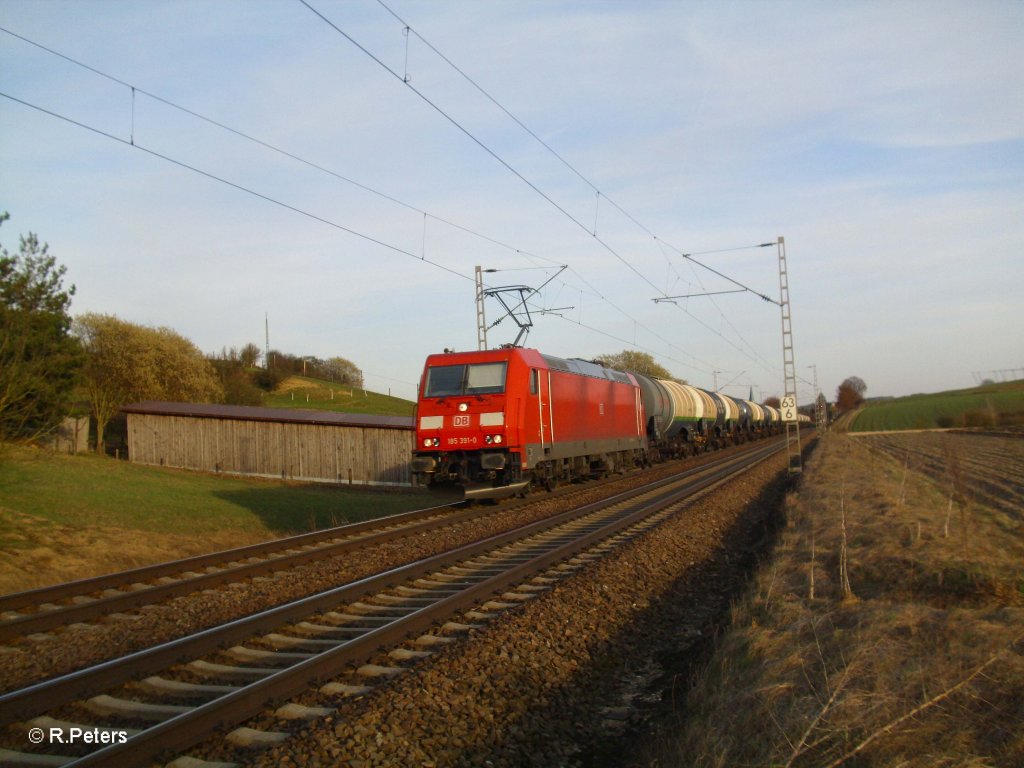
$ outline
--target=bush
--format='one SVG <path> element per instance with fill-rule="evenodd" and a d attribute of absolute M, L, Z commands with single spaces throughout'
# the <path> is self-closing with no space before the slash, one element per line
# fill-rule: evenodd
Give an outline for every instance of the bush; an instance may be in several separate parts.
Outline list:
<path fill-rule="evenodd" d="M 258 406 L 262 404 L 262 390 L 254 383 L 253 377 L 239 366 L 222 371 L 221 375 L 225 393 L 225 403 L 235 405 Z"/>
<path fill-rule="evenodd" d="M 963 416 L 965 427 L 986 427 L 994 425 L 990 414 L 982 411 L 966 411 Z"/>
<path fill-rule="evenodd" d="M 272 391 L 280 384 L 284 377 L 283 374 L 275 369 L 257 369 L 253 374 L 253 383 L 262 390 L 268 392 Z"/>

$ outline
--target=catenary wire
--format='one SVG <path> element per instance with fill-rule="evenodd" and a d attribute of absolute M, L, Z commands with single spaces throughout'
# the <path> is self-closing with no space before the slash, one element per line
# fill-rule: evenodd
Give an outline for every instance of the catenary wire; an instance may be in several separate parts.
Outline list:
<path fill-rule="evenodd" d="M 611 205 L 630 221 L 660 244 L 663 243 L 689 261 L 731 282 L 746 291 L 750 292 L 766 301 L 779 304 L 769 297 L 693 258 L 694 253 L 687 253 L 660 238 L 650 229 L 606 194 L 565 158 L 539 136 L 462 69 L 412 27 L 382 0 L 377 0 L 378 4 L 403 25 L 406 33 L 414 35 L 482 95 L 506 115 L 597 194 L 599 200 L 602 196 Z M 753 247 L 768 247 L 775 243 L 763 243 L 755 246 L 710 250 L 697 252 L 696 255 L 719 253 L 746 249 Z M 743 343 L 752 347 L 728 319 L 717 304 L 713 302 L 716 309 L 723 317 Z M 402 80 L 408 84 L 407 76 Z M 596 224 L 592 234 L 596 233 Z M 307 5 L 306 0 L 299 0 Z"/>
<path fill-rule="evenodd" d="M 528 252 L 502 242 L 482 233 L 426 211 L 350 178 L 286 150 L 280 148 L 240 130 L 227 125 L 118 78 L 48 47 L 31 40 L 10 30 L 0 27 L 0 30 L 24 42 L 85 69 L 99 76 L 130 89 L 132 93 L 133 103 L 133 121 L 134 119 L 134 100 L 137 93 L 145 96 L 244 139 L 329 175 L 422 215 L 485 240 L 493 244 L 507 249 L 530 260 L 541 260 L 552 264 L 557 263 L 553 259 Z M 418 259 L 465 279 L 471 279 L 466 275 L 426 258 L 424 254 L 418 254 L 369 236 L 350 228 L 315 215 L 271 197 L 218 176 L 151 149 L 135 144 L 134 126 L 131 133 L 131 138 L 127 141 L 120 137 L 95 128 L 8 95 L 3 95 L 23 104 L 112 139 L 131 146 L 135 146 L 146 153 L 215 180 L 326 224 L 399 253 Z M 717 366 L 683 351 L 659 334 L 653 331 L 598 291 L 586 278 L 575 269 L 571 269 L 572 274 L 591 289 L 593 295 L 613 308 L 634 323 L 634 327 L 639 327 L 652 334 L 670 349 L 677 349 L 709 369 L 704 370 L 694 364 L 683 362 L 661 352 L 656 353 L 688 368 L 708 373 Z M 577 325 L 594 331 L 636 347 L 636 342 L 630 342 L 587 325 L 555 313 L 556 315 Z M 716 334 L 743 354 L 747 354 L 743 349 L 735 345 L 721 333 L 705 323 L 690 312 L 686 312 L 711 332 Z M 595 238 L 603 245 L 653 287 L 658 290 L 655 286 L 599 238 Z M 626 212 L 621 211 L 639 226 L 644 227 Z M 719 311 L 738 335 L 742 337 L 728 319 Z M 608 200 L 614 207 L 620 208 L 614 201 Z M 569 285 L 560 279 L 561 285 Z M 390 70 L 378 60 L 381 65 Z M 427 102 L 432 103 L 421 95 Z"/>
<path fill-rule="evenodd" d="M 91 125 L 4 92 L 0 91 L 0 96 L 23 106 L 128 147 L 135 149 L 148 155 L 283 208 L 397 253 L 411 258 L 468 281 L 474 281 L 473 277 L 395 245 L 366 234 L 225 178 L 170 156 Z M 609 338 L 617 338 L 612 334 L 592 326 L 569 319 L 572 323 Z M 661 353 L 663 357 L 690 368 L 694 366 Z M 658 338 L 674 349 L 679 349 L 660 337 Z M 616 306 L 609 301 L 609 306 Z"/>
<path fill-rule="evenodd" d="M 610 245 L 530 180 L 421 91 L 411 84 L 408 78 L 398 73 L 315 8 L 306 0 L 297 0 L 330 27 L 365 54 L 387 72 L 400 81 L 422 100 L 494 159 L 585 232 L 653 289 L 660 292 L 660 289 Z"/>
<path fill-rule="evenodd" d="M 407 256 L 430 265 L 466 280 L 473 281 L 473 277 L 395 245 L 358 231 L 305 210 L 177 159 L 141 145 L 137 142 L 133 143 L 119 136 L 24 100 L 4 92 L 0 92 L 0 96 L 47 115 L 140 151 L 144 153 L 271 203 L 400 254 Z"/>
<path fill-rule="evenodd" d="M 515 247 L 483 233 L 427 211 L 282 148 L 161 96 L 3 27 L 1 31 L 47 53 L 84 69 L 102 78 L 131 90 L 133 101 L 133 122 L 135 117 L 134 100 L 138 93 L 201 121 L 349 184 L 409 210 L 508 250 L 534 263 L 541 261 L 557 265 L 556 260 Z M 691 369 L 707 373 L 716 366 L 691 355 L 661 336 L 613 302 L 588 281 L 577 269 L 570 267 L 570 272 L 590 290 L 586 292 L 605 303 L 639 327 L 657 338 L 670 349 L 675 349 L 705 366 L 707 370 L 659 352 L 663 357 Z M 135 146 L 134 123 L 128 142 L 119 137 L 51 112 L 49 114 L 131 146 Z M 429 263 L 424 254 L 418 254 L 381 242 L 384 246 Z M 224 179 L 217 179 L 246 191 L 252 191 Z M 213 174 L 194 168 L 196 172 L 216 178 Z M 184 166 L 181 162 L 169 157 L 164 157 L 170 162 Z M 139 148 L 151 154 L 158 154 L 141 146 Z M 363 236 L 354 230 L 347 230 L 358 236 Z M 24 101 L 25 106 L 37 107 Z M 560 279 L 559 284 L 570 285 Z M 461 278 L 468 276 L 456 272 Z M 590 327 L 577 322 L 582 327 Z"/>
<path fill-rule="evenodd" d="M 407 74 L 401 75 L 390 67 L 311 5 L 307 0 L 298 1 L 393 76 L 408 87 L 425 102 L 543 198 L 588 234 L 645 282 L 663 296 L 667 295 L 597 234 L 567 211 L 456 120 L 410 83 Z M 769 297 L 695 259 L 689 254 L 659 238 L 631 214 L 606 195 L 513 114 L 384 3 L 378 0 L 379 4 L 398 21 L 403 25 L 406 35 L 413 34 L 525 131 L 596 192 L 633 223 L 656 240 L 662 242 L 688 260 L 769 302 L 779 303 Z M 697 320 L 706 328 L 775 376 L 778 371 L 766 366 L 763 358 L 755 357 L 687 310 L 680 307 L 684 313 Z M 715 302 L 714 307 L 746 347 L 753 348 Z M 769 243 L 756 246 L 745 246 L 735 249 L 719 249 L 723 251 L 752 247 L 763 247 Z"/>

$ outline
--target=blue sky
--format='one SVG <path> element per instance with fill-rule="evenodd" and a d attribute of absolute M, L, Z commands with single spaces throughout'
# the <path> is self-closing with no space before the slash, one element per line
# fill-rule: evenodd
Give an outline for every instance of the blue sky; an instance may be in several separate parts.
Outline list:
<path fill-rule="evenodd" d="M 552 355 L 589 357 L 636 346 L 691 383 L 761 397 L 782 394 L 780 310 L 750 293 L 656 303 L 653 298 L 736 287 L 683 259 L 681 251 L 773 299 L 779 294 L 776 248 L 742 248 L 785 236 L 801 401 L 810 400 L 811 363 L 827 396 L 850 374 L 866 380 L 869 395 L 898 395 L 973 385 L 974 373 L 1024 367 L 1024 51 L 1024 4 L 1017 2 L 521 2 L 308 0 L 366 53 L 297 0 L 208 2 L 0 0 L 0 150 L 0 208 L 11 213 L 0 240 L 10 250 L 28 230 L 47 242 L 77 288 L 72 312 L 107 312 L 141 324 L 173 327 L 206 351 L 264 341 L 264 316 L 269 315 L 271 346 L 298 354 L 347 357 L 364 369 L 368 387 L 411 398 L 424 357 L 435 350 L 476 347 L 473 266 L 506 269 L 488 276 L 489 285 L 541 285 L 563 264 L 570 266 L 534 297 L 534 308 L 570 308 L 538 315 L 527 343 Z M 452 69 L 424 40 L 447 57 L 572 166 L 568 167 Z M 320 166 L 301 163 L 145 95 L 157 96 Z M 517 331 L 507 319 L 488 333 L 492 345 L 513 340 Z M 121 81 L 114 82 L 16 38 L 10 31 Z M 30 103 L 114 137 L 84 129 L 6 97 Z"/>

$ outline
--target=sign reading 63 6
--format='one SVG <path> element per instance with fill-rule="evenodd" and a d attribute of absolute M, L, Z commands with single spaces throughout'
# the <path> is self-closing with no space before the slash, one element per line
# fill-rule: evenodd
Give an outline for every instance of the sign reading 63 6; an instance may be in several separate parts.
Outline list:
<path fill-rule="evenodd" d="M 782 398 L 780 406 L 781 416 L 782 421 L 787 422 L 797 422 L 797 409 L 795 396 L 787 396 Z"/>

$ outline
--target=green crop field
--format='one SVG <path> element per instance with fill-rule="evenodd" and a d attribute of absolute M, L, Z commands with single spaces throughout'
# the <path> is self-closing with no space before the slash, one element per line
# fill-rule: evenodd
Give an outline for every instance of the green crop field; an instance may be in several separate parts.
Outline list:
<path fill-rule="evenodd" d="M 878 402 L 868 402 L 852 423 L 849 431 L 858 432 L 920 429 L 987 427 L 1018 425 L 1024 424 L 1024 381 L 1014 381 L 961 390 L 930 394 L 915 395 Z"/>

